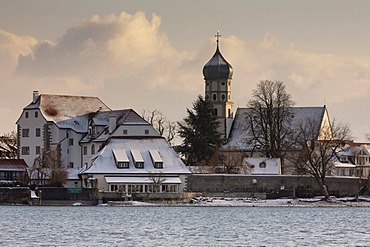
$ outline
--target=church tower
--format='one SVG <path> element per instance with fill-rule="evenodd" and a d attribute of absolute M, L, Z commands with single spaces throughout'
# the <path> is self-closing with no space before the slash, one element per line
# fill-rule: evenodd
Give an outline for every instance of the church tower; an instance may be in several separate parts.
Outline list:
<path fill-rule="evenodd" d="M 205 98 L 211 101 L 213 105 L 213 114 L 218 117 L 220 124 L 219 130 L 222 138 L 226 140 L 228 138 L 231 127 L 233 120 L 233 104 L 234 104 L 231 100 L 231 83 L 233 72 L 233 68 L 225 59 L 222 55 L 219 48 L 219 40 L 221 36 L 218 31 L 216 35 L 215 34 L 217 44 L 216 51 L 212 58 L 209 61 L 203 68 L 203 72 L 205 83 Z"/>

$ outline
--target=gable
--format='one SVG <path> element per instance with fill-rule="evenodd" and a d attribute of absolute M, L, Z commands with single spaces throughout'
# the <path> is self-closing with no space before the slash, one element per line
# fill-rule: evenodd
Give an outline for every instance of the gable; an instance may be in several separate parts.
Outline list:
<path fill-rule="evenodd" d="M 251 108 L 238 108 L 236 112 L 234 120 L 231 129 L 230 135 L 227 142 L 223 147 L 224 149 L 233 150 L 253 150 L 253 145 L 247 142 L 253 138 L 248 121 L 247 122 L 247 117 L 251 112 Z M 321 127 L 330 124 L 328 114 L 325 106 L 323 107 L 291 107 L 290 110 L 293 116 L 292 117 L 291 125 L 295 128 L 297 128 L 299 124 L 305 121 L 312 120 L 320 124 L 317 130 L 315 136 L 319 136 Z"/>

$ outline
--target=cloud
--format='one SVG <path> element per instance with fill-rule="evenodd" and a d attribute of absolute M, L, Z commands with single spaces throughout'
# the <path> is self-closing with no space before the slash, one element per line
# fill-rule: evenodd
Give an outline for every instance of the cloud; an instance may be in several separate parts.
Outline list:
<path fill-rule="evenodd" d="M 55 42 L 20 36 L 0 30 L 0 77 L 6 84 L 7 93 L 2 92 L 1 104 L 11 122 L 15 122 L 22 109 L 31 99 L 32 90 L 38 90 L 43 93 L 83 95 L 94 95 L 100 97 L 106 104 L 115 109 L 132 108 L 140 113 L 143 109 L 152 110 L 159 109 L 172 120 L 180 120 L 186 115 L 186 108 L 191 106 L 197 95 L 204 93 L 203 67 L 215 52 L 215 38 L 209 39 L 199 51 L 185 51 L 174 48 L 161 28 L 161 19 L 155 13 L 148 18 L 142 11 L 132 15 L 122 11 L 119 15 L 94 16 L 70 28 Z M 234 77 L 232 83 L 232 98 L 236 106 L 244 107 L 259 80 L 282 80 L 298 106 L 307 106 L 328 105 L 330 114 L 345 122 L 349 121 L 358 137 L 364 137 L 360 133 L 370 132 L 363 126 L 363 121 L 369 121 L 369 117 L 358 121 L 352 116 L 349 120 L 343 109 L 365 109 L 357 106 L 355 99 L 365 102 L 370 96 L 370 57 L 347 57 L 309 52 L 281 42 L 277 37 L 268 34 L 259 40 L 245 40 L 235 35 L 222 37 L 220 44 L 221 52 L 234 69 Z M 14 105 L 14 98 L 20 99 Z"/>
<path fill-rule="evenodd" d="M 142 11 L 132 15 L 123 12 L 119 15 L 95 16 L 77 26 L 69 28 L 57 43 L 41 42 L 35 47 L 33 54 L 20 57 L 17 71 L 19 75 L 39 77 L 81 77 L 88 81 L 99 79 L 103 81 L 112 78 L 120 77 L 123 82 L 129 79 L 142 77 L 145 81 L 144 86 L 153 88 L 162 87 L 174 87 L 173 80 L 183 64 L 189 62 L 194 58 L 194 54 L 184 51 L 177 51 L 170 44 L 166 36 L 160 29 L 160 18 L 154 13 L 149 21 Z"/>

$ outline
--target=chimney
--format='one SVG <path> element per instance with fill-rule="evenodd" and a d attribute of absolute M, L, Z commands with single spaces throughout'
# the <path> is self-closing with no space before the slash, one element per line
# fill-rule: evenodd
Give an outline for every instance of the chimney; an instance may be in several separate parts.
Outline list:
<path fill-rule="evenodd" d="M 116 116 L 110 115 L 109 118 L 109 133 L 111 134 L 116 128 Z"/>
<path fill-rule="evenodd" d="M 37 91 L 33 91 L 33 99 L 32 103 L 36 103 L 36 101 L 37 101 L 39 96 L 39 92 Z"/>

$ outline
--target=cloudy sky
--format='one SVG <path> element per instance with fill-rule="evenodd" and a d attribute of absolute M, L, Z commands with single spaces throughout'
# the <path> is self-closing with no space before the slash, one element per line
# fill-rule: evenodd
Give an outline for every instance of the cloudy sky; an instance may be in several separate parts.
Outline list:
<path fill-rule="evenodd" d="M 370 37 L 369 27 L 370 19 L 370 0 L 313 0 L 307 1 L 285 0 L 238 1 L 196 0 L 179 1 L 173 0 L 149 1 L 51 0 L 0 0 L 0 110 L 2 117 L 0 123 L 0 134 L 16 130 L 15 123 L 24 107 L 32 101 L 32 91 L 37 90 L 41 93 L 97 96 L 113 109 L 134 108 L 139 114 L 144 110 L 158 109 L 172 121 L 177 121 L 186 116 L 186 108 L 190 108 L 197 95 L 204 94 L 203 68 L 215 51 L 215 34 L 219 29 L 222 36 L 220 42 L 221 52 L 234 69 L 232 85 L 232 99 L 236 106 L 244 107 L 258 81 L 267 79 L 284 81 L 297 106 L 318 106 L 327 105 L 331 119 L 335 118 L 350 125 L 356 141 L 365 141 L 365 133 L 370 133 Z"/>

